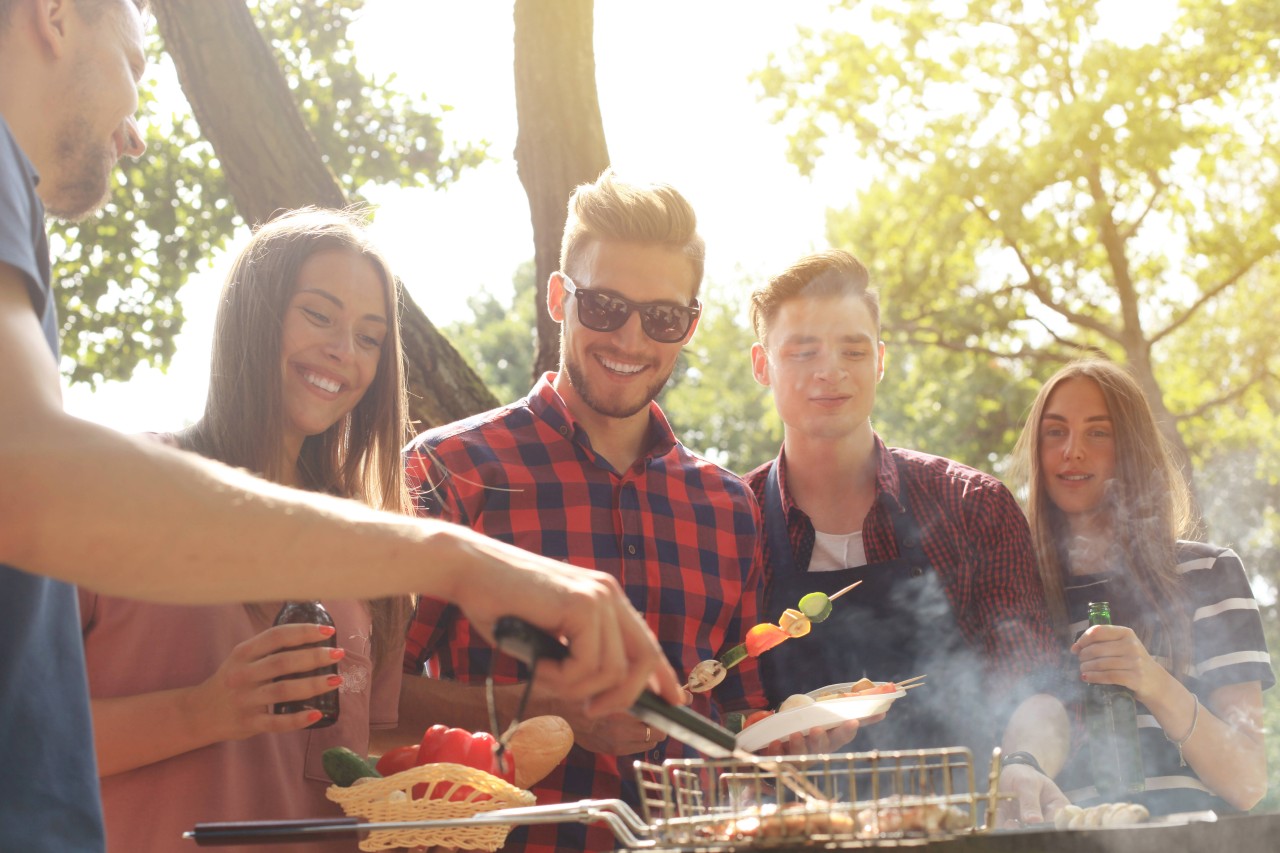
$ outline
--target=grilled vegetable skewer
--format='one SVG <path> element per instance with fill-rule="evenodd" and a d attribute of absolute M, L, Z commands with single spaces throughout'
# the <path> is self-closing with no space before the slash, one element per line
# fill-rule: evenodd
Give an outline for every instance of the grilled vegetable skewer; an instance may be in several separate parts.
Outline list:
<path fill-rule="evenodd" d="M 754 626 L 748 631 L 745 642 L 728 649 L 716 659 L 700 661 L 690 673 L 685 688 L 693 693 L 707 692 L 723 681 L 728 670 L 748 657 L 756 657 L 790 638 L 801 637 L 810 633 L 812 624 L 824 621 L 832 611 L 831 602 L 858 586 L 863 581 L 859 580 L 829 596 L 820 592 L 810 593 L 801 598 L 797 609 L 786 609 L 779 620 L 779 624 L 763 623 Z"/>

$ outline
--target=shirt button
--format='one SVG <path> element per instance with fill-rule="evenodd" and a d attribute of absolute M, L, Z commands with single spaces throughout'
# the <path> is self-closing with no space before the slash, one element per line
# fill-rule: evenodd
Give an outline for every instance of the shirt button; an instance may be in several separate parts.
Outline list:
<path fill-rule="evenodd" d="M 636 549 L 634 545 L 627 545 L 627 551 L 629 555 L 634 555 L 636 553 Z"/>
<path fill-rule="evenodd" d="M 570 431 L 568 425 L 561 425 L 558 430 L 561 435 L 567 437 Z"/>

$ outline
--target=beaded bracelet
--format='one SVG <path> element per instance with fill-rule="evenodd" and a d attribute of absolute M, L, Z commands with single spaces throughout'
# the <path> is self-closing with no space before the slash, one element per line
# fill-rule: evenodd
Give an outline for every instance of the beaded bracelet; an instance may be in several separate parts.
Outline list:
<path fill-rule="evenodd" d="M 1174 745 L 1177 748 L 1181 767 L 1186 767 L 1187 763 L 1183 755 L 1183 748 L 1195 731 L 1198 719 L 1198 712 L 1200 705 L 1198 698 L 1193 695 L 1194 706 L 1193 707 L 1193 715 L 1190 727 L 1183 739 L 1177 740 L 1169 737 L 1168 732 L 1164 732 L 1167 741 Z"/>

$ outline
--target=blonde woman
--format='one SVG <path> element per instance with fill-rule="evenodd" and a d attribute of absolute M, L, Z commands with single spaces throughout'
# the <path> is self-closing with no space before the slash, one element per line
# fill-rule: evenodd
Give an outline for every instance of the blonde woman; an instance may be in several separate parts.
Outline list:
<path fill-rule="evenodd" d="M 412 606 L 408 598 L 323 601 L 335 621 L 337 648 L 288 649 L 328 638 L 317 625 L 270 626 L 280 603 L 185 606 L 146 603 L 80 591 L 80 605 L 108 842 L 115 851 L 180 849 L 180 833 L 198 821 L 318 817 L 337 812 L 322 794 L 327 784 L 319 759 L 326 747 L 342 745 L 366 753 L 370 726 L 392 726 L 396 722 L 404 628 Z M 235 261 L 218 306 L 207 407 L 198 424 L 162 440 L 286 485 L 358 500 L 378 509 L 404 512 L 408 504 L 398 452 L 405 438 L 406 408 L 394 278 L 383 256 L 371 245 L 354 216 L 335 211 L 308 209 L 288 213 L 260 227 Z M 310 729 L 320 712 L 272 713 L 272 704 L 314 697 L 338 687 L 340 719 L 330 727 Z M 300 845 L 298 850 L 356 850 L 352 841 Z M 277 677 L 336 665 L 339 673 L 274 681 Z"/>
<path fill-rule="evenodd" d="M 1015 451 L 1028 489 L 1028 514 L 1047 598 L 1057 634 L 1078 660 L 1077 683 L 1123 685 L 1135 694 L 1147 790 L 1134 797 L 1156 814 L 1211 809 L 1222 812 L 1250 809 L 1267 791 L 1262 722 L 1262 690 L 1275 685 L 1257 606 L 1239 557 L 1228 548 L 1183 539 L 1191 527 L 1188 493 L 1139 385 L 1121 366 L 1096 358 L 1068 364 L 1040 388 Z M 1088 772 L 1088 749 L 1081 744 L 1056 781 L 1073 801 L 1087 806 L 1099 799 Z M 1088 627 L 1088 601 L 1110 601 L 1113 625 Z"/>

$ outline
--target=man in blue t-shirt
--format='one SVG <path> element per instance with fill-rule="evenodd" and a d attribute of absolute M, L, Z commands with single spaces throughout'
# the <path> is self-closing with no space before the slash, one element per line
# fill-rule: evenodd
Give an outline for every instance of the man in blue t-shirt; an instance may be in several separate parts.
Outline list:
<path fill-rule="evenodd" d="M 380 513 L 350 501 L 285 489 L 154 441 L 136 440 L 64 414 L 59 390 L 57 329 L 43 211 L 72 220 L 97 210 L 106 196 L 116 161 L 145 150 L 133 115 L 137 107 L 136 83 L 144 71 L 142 15 L 147 0 L 0 0 L 0 650 L 0 851 L 102 851 L 104 844 L 74 583 L 111 594 L 180 604 L 299 598 L 370 598 L 413 591 L 456 602 L 486 636 L 503 613 L 517 615 L 569 640 L 574 652 L 563 664 L 541 664 L 539 677 L 565 697 L 581 699 L 597 717 L 628 708 L 646 682 L 677 703 L 682 693 L 655 640 L 612 578 L 532 555 L 455 525 Z"/>

